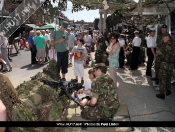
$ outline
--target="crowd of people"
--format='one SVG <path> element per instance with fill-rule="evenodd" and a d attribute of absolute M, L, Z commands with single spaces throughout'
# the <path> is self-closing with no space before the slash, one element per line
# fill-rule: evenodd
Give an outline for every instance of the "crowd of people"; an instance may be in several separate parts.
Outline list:
<path fill-rule="evenodd" d="M 89 80 L 85 82 L 85 88 L 75 92 L 78 94 L 81 93 L 85 93 L 86 97 L 82 98 L 81 105 L 84 106 L 89 106 L 83 110 L 81 114 L 83 118 L 93 120 L 105 120 L 110 117 L 114 115 L 117 111 L 120 105 L 118 100 L 117 91 L 117 73 L 116 69 L 119 68 L 125 69 L 125 58 L 127 59 L 127 63 L 129 66 L 129 70 L 137 70 L 139 65 L 140 48 L 142 43 L 143 39 L 140 38 L 138 30 L 135 29 L 133 38 L 129 38 L 128 35 L 121 33 L 119 34 L 115 32 L 108 33 L 106 37 L 101 33 L 97 30 L 88 29 L 88 30 L 71 29 L 68 22 L 63 21 L 60 27 L 55 30 L 51 35 L 48 30 L 37 31 L 35 36 L 34 30 L 30 31 L 28 39 L 28 44 L 30 48 L 31 54 L 31 64 L 35 64 L 37 63 L 42 65 L 47 60 L 54 59 L 57 63 L 58 73 L 62 81 L 66 81 L 66 75 L 68 72 L 68 66 L 71 65 L 72 67 L 72 58 L 74 58 L 74 75 L 76 80 L 80 77 L 82 85 L 84 82 L 84 68 L 86 64 L 89 55 L 95 46 L 98 50 L 100 38 L 107 38 L 104 41 L 106 45 L 106 53 L 108 57 L 108 63 L 97 63 L 93 68 L 88 71 L 89 76 Z M 155 28 L 150 28 L 147 35 L 145 39 L 146 43 L 146 50 L 148 58 L 146 69 L 146 76 L 151 76 L 151 80 L 155 80 L 159 84 L 159 88 L 160 93 L 155 96 L 161 99 L 165 99 L 165 94 L 167 96 L 171 94 L 171 75 L 174 67 L 175 49 L 173 42 L 167 30 L 167 25 L 163 24 L 161 28 L 161 34 L 155 40 Z M 6 54 L 3 48 L 4 43 L 6 46 L 6 40 L 4 36 L 0 33 L 1 41 L 0 39 L 1 46 L 1 50 L 2 54 Z M 1 61 L 5 61 L 7 65 L 11 71 L 12 67 L 8 61 L 7 57 L 2 57 Z M 152 77 L 152 72 L 151 69 L 155 62 L 155 77 Z M 109 66 L 109 75 L 106 75 L 108 64 Z M 130 59 L 127 58 L 130 56 Z"/>

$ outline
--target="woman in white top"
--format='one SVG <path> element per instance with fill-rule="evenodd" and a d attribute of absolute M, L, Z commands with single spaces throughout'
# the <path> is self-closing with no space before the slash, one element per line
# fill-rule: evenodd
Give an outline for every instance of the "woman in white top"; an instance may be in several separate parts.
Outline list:
<path fill-rule="evenodd" d="M 124 69 L 124 65 L 125 55 L 125 51 L 124 53 L 125 49 L 125 45 L 124 34 L 120 34 L 120 36 L 118 40 L 119 43 L 121 48 L 120 47 L 119 60 L 119 67 Z"/>
<path fill-rule="evenodd" d="M 87 30 L 84 31 L 84 35 L 83 39 L 85 43 L 85 45 L 84 46 L 89 48 L 89 52 L 91 52 L 91 47 L 92 37 L 93 36 L 89 35 L 89 31 Z"/>
<path fill-rule="evenodd" d="M 132 45 L 133 49 L 131 61 L 131 65 L 129 70 L 137 70 L 138 66 L 138 63 L 140 52 L 141 38 L 139 36 L 139 32 L 137 31 L 133 32 L 135 33 L 135 38 L 133 40 Z"/>
<path fill-rule="evenodd" d="M 98 47 L 97 42 L 98 35 L 96 30 L 94 30 L 92 35 L 93 37 L 93 41 L 92 39 L 93 45 L 93 46 L 96 45 L 96 49 Z"/>
<path fill-rule="evenodd" d="M 148 59 L 146 71 L 146 76 L 152 76 L 151 69 L 153 62 L 156 57 L 156 42 L 154 37 L 155 33 L 155 30 L 153 29 L 151 29 L 149 33 L 149 35 L 147 39 L 147 53 Z"/>

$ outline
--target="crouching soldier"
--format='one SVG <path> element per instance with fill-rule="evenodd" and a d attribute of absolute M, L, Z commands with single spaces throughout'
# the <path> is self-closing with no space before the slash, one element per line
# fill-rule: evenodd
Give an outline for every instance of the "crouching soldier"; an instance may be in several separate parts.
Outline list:
<path fill-rule="evenodd" d="M 172 40 L 171 42 L 170 35 L 168 33 L 164 33 L 162 36 L 162 37 L 164 44 L 164 48 L 161 48 L 158 53 L 158 55 L 161 54 L 163 56 L 162 61 L 160 65 L 159 74 L 158 73 L 159 82 L 159 86 L 160 90 L 159 88 L 160 93 L 155 95 L 157 96 L 156 97 L 161 99 L 165 99 L 165 92 L 167 97 L 169 95 L 171 94 L 170 88 L 171 90 L 171 77 L 173 70 L 174 65 L 175 51 L 175 44 L 173 44 Z"/>
<path fill-rule="evenodd" d="M 107 68 L 104 63 L 96 63 L 94 67 L 94 73 L 96 77 L 96 78 L 92 83 L 91 88 L 91 92 L 90 97 L 91 95 L 91 100 L 89 100 L 87 104 L 89 106 L 84 108 L 81 113 L 82 118 L 87 119 L 85 120 L 100 121 L 107 120 L 111 117 L 114 116 L 118 109 L 119 105 L 118 97 L 117 92 L 116 85 L 115 87 L 113 80 L 108 76 L 110 75 L 106 75 Z"/>

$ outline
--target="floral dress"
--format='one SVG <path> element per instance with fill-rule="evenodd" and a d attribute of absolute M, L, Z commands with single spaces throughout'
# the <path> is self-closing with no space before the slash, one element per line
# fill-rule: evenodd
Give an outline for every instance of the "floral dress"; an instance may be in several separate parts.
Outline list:
<path fill-rule="evenodd" d="M 109 67 L 119 67 L 119 55 L 120 49 L 118 49 L 118 51 L 117 49 L 113 55 L 109 55 L 108 58 L 109 63 Z M 108 49 L 111 50 L 112 50 L 113 46 Z"/>

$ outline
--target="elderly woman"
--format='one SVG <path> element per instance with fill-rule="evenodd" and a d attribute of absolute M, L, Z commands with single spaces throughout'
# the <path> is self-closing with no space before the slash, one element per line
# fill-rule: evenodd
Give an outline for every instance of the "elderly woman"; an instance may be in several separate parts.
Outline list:
<path fill-rule="evenodd" d="M 109 55 L 108 57 L 109 65 L 109 72 L 110 76 L 113 80 L 117 88 L 117 79 L 116 72 L 116 68 L 119 67 L 119 57 L 120 49 L 120 45 L 118 41 L 118 37 L 116 33 L 111 33 L 110 37 L 109 40 L 110 38 L 110 43 L 108 47 L 107 46 L 106 51 Z"/>
<path fill-rule="evenodd" d="M 36 35 L 34 38 L 34 42 L 36 46 L 37 51 L 37 55 L 36 56 L 38 60 L 39 65 L 40 64 L 44 64 L 45 52 L 45 38 L 42 34 L 41 36 L 41 32 L 39 30 L 38 32 L 37 30 Z"/>
<path fill-rule="evenodd" d="M 92 37 L 93 36 L 89 35 L 89 31 L 87 30 L 84 31 L 84 35 L 83 39 L 85 42 L 85 47 L 88 47 L 89 48 L 89 52 L 91 52 L 91 47 Z"/>
<path fill-rule="evenodd" d="M 2 56 L 2 60 L 4 60 L 2 62 L 6 61 L 5 62 L 7 63 L 3 63 L 3 71 L 6 72 L 4 71 L 12 71 L 12 67 L 8 58 L 8 49 L 7 49 L 9 44 L 8 41 L 8 39 L 2 34 L 4 33 L 0 33 L 0 44 Z M 9 68 L 9 70 L 8 70 L 7 65 Z"/>

